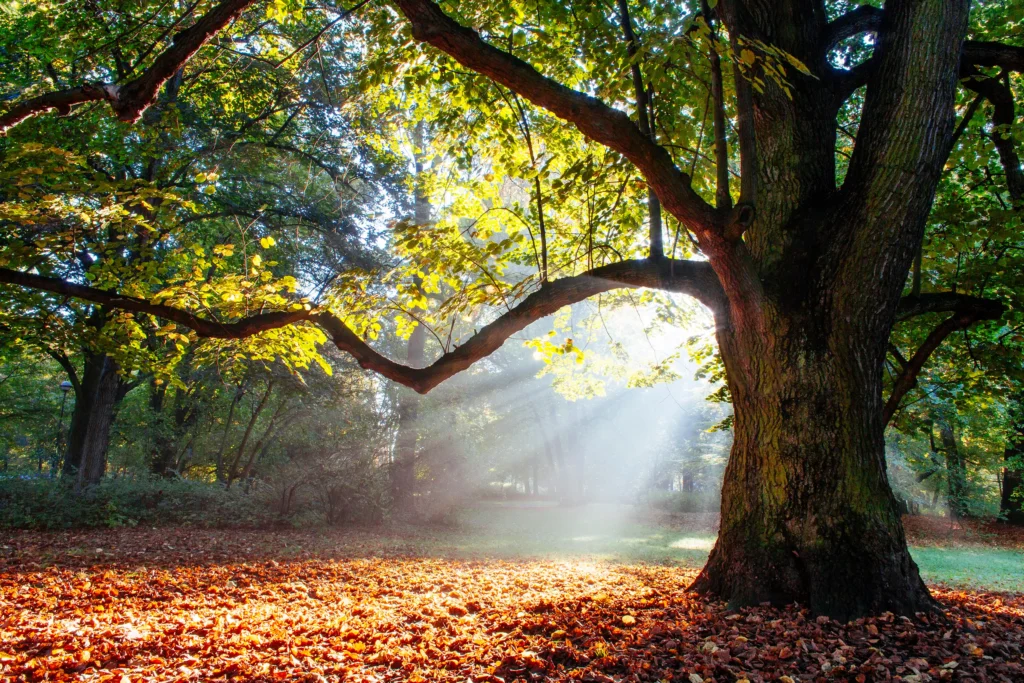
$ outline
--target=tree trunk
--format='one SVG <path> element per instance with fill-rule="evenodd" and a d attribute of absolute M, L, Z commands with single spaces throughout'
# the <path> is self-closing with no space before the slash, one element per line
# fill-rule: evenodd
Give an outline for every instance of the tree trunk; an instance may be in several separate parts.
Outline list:
<path fill-rule="evenodd" d="M 938 422 L 946 465 L 947 481 L 947 497 L 950 517 L 954 519 L 963 519 L 969 517 L 969 509 L 967 503 L 967 491 L 966 468 L 963 456 L 960 452 L 953 428 L 948 421 L 943 420 Z"/>
<path fill-rule="evenodd" d="M 155 420 L 156 434 L 154 438 L 154 450 L 151 456 L 150 467 L 152 473 L 159 476 L 165 476 L 175 467 L 177 458 L 175 439 L 177 432 L 169 423 L 164 414 L 166 400 L 167 384 L 158 385 L 154 383 L 151 387 L 150 400 L 150 410 Z M 179 400 L 176 395 L 175 404 Z"/>
<path fill-rule="evenodd" d="M 407 517 L 415 514 L 415 473 L 419 427 L 418 422 L 419 395 L 405 388 L 401 388 L 398 409 L 398 426 L 395 447 L 395 456 L 391 471 L 391 491 L 396 510 L 400 516 Z M 417 368 L 423 364 L 426 331 L 423 325 L 419 325 L 413 330 L 408 343 L 407 359 L 410 365 Z"/>
<path fill-rule="evenodd" d="M 1010 410 L 1010 422 L 1007 443 L 1004 453 L 1004 468 L 1002 472 L 1002 490 L 1000 510 L 1003 519 L 1010 524 L 1024 525 L 1024 500 L 1014 497 L 1015 494 L 1024 494 L 1024 407 L 1019 398 L 1012 406 Z"/>
<path fill-rule="evenodd" d="M 398 409 L 398 430 L 395 447 L 395 456 L 391 472 L 391 492 L 397 514 L 404 517 L 415 516 L 415 472 L 417 452 L 419 395 L 403 388 L 400 395 Z M 425 131 L 421 120 L 416 125 L 412 135 L 416 183 L 414 189 L 414 221 L 422 229 L 427 229 L 430 223 L 431 209 L 430 201 L 423 188 Z M 414 329 L 409 338 L 407 348 L 407 364 L 414 368 L 424 367 L 425 361 L 426 327 L 421 322 Z M 414 282 L 418 289 L 421 285 L 421 281 L 417 277 Z"/>
<path fill-rule="evenodd" d="M 834 323 L 837 328 L 827 341 L 802 330 L 799 318 L 779 316 L 759 333 L 746 336 L 734 330 L 719 331 L 719 341 L 729 374 L 734 406 L 734 443 L 723 483 L 719 538 L 694 588 L 724 596 L 734 605 L 799 602 L 816 612 L 842 620 L 887 610 L 906 615 L 931 608 L 933 604 L 907 548 L 898 508 L 888 483 L 885 466 L 880 382 L 884 345 L 866 343 L 863 325 Z"/>
<path fill-rule="evenodd" d="M 1004 456 L 1005 466 L 1002 473 L 1002 491 L 1000 507 L 1001 516 L 1007 523 L 1024 526 L 1024 502 L 1019 498 L 1013 496 L 1024 492 L 1024 478 L 1021 473 L 1020 464 L 1024 454 L 1020 448 L 1007 447 Z"/>
<path fill-rule="evenodd" d="M 121 398 L 122 381 L 115 361 L 107 355 L 87 353 L 72 415 L 67 454 L 63 468 L 64 474 L 75 478 L 79 485 L 92 485 L 98 483 L 105 473 L 107 452 L 111 428 L 113 424 L 117 406 Z"/>

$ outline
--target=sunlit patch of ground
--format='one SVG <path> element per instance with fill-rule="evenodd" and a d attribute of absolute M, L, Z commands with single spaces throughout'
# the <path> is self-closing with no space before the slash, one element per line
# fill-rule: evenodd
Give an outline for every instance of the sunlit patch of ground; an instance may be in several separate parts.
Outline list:
<path fill-rule="evenodd" d="M 243 680 L 448 681 L 548 680 L 617 681 L 717 681 L 882 680 L 897 676 L 914 683 L 936 680 L 1024 681 L 1024 597 L 936 588 L 949 620 L 935 623 L 888 617 L 846 625 L 811 617 L 798 607 L 733 612 L 685 592 L 715 537 L 704 517 L 690 524 L 633 518 L 612 507 L 585 509 L 536 508 L 533 518 L 494 505 L 468 511 L 456 528 L 396 528 L 285 532 L 143 529 L 47 534 L 20 532 L 0 534 L 0 680 L 171 681 Z M 979 552 L 977 546 L 958 544 L 955 553 Z M 916 552 L 943 553 L 933 544 Z"/>
<path fill-rule="evenodd" d="M 947 623 L 886 617 L 846 625 L 812 617 L 797 607 L 781 610 L 762 608 L 735 613 L 685 592 L 696 571 L 675 566 L 590 559 L 477 560 L 416 553 L 414 539 L 361 532 L 135 530 L 56 534 L 13 533 L 0 536 L 0 678 L 11 680 L 169 681 L 249 680 L 442 681 L 554 680 L 611 681 L 768 681 L 792 679 L 875 680 L 900 675 L 905 680 L 1023 680 L 1024 599 L 1016 596 L 936 591 L 947 608 Z"/>
<path fill-rule="evenodd" d="M 714 543 L 714 515 L 656 517 L 614 504 L 565 509 L 551 504 L 516 505 L 484 504 L 463 512 L 453 527 L 394 527 L 304 532 L 210 531 L 180 529 L 104 531 L 50 534 L 15 532 L 0 535 L 0 678 L 16 680 L 320 680 L 379 681 L 613 680 L 758 681 L 794 679 L 875 680 L 898 675 L 915 683 L 931 680 L 1024 680 L 1021 657 L 1024 601 L 1019 595 L 956 591 L 955 585 L 1021 592 L 1024 559 L 1015 535 L 1001 526 L 951 526 L 946 520 L 908 520 L 908 534 L 922 572 L 948 610 L 949 622 L 938 627 L 891 618 L 847 626 L 812 619 L 798 609 L 761 609 L 736 615 L 684 592 Z"/>

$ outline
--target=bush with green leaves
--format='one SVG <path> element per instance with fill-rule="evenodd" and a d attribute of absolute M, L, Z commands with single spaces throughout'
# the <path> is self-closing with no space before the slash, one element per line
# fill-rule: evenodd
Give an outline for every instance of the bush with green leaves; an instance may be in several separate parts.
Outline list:
<path fill-rule="evenodd" d="M 273 510 L 260 495 L 237 488 L 229 489 L 211 483 L 146 476 L 105 478 L 98 485 L 76 492 L 73 484 L 64 480 L 32 477 L 11 477 L 0 479 L 0 527 L 9 528 L 55 529 L 149 525 L 186 525 L 220 527 L 245 527 L 269 525 L 279 521 Z"/>

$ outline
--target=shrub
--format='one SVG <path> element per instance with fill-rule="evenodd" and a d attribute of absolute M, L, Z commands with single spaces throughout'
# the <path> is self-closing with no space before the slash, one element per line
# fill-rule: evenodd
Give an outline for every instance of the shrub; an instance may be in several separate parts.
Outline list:
<path fill-rule="evenodd" d="M 256 493 L 247 493 L 240 488 L 226 489 L 217 484 L 150 476 L 108 477 L 96 485 L 77 493 L 71 483 L 64 480 L 35 477 L 16 477 L 0 478 L 0 528 L 62 529 L 80 527 L 111 527 L 144 525 L 186 525 L 216 527 L 229 526 L 247 527 L 269 525 L 276 521 L 273 511 Z"/>

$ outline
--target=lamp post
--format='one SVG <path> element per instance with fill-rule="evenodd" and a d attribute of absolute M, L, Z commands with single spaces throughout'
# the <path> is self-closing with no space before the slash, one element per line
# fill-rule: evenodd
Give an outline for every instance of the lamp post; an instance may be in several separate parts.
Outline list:
<path fill-rule="evenodd" d="M 57 443 L 57 452 L 58 458 L 51 474 L 53 477 L 60 467 L 65 456 L 65 441 L 63 433 L 63 419 L 67 396 L 73 385 L 70 381 L 66 380 L 59 385 L 63 395 L 62 399 L 58 430 Z"/>

